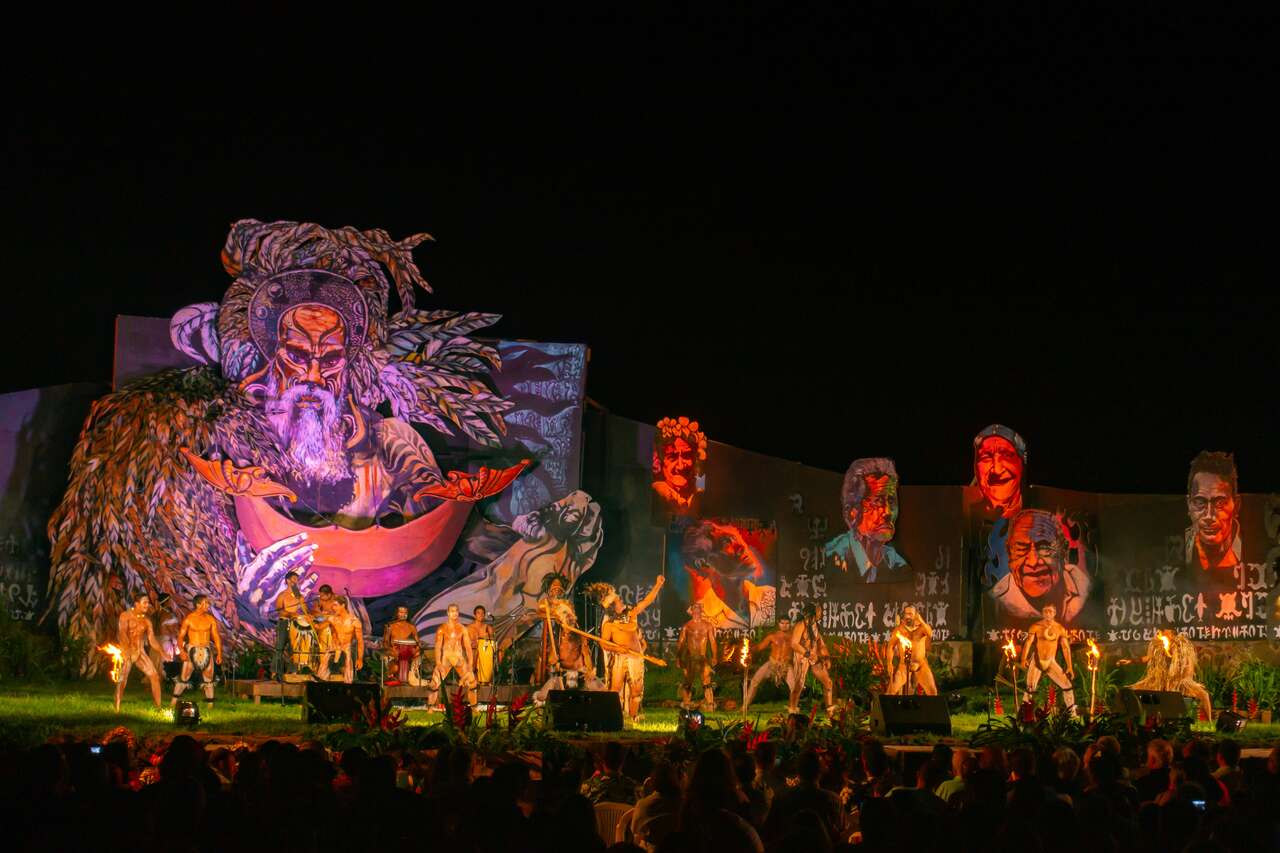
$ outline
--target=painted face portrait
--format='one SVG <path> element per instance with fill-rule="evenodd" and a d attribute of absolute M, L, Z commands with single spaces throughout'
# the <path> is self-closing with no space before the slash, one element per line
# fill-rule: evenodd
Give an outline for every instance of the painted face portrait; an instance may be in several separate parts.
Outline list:
<path fill-rule="evenodd" d="M 1240 505 L 1237 489 L 1234 462 L 1228 453 L 1203 452 L 1193 460 L 1188 480 L 1187 495 L 1187 508 L 1190 525 L 1186 531 L 1187 547 L 1187 563 L 1206 569 L 1222 569 L 1235 567 L 1241 560 L 1238 517 Z"/>
<path fill-rule="evenodd" d="M 868 474 L 863 477 L 866 493 L 860 502 L 856 518 L 856 527 L 859 537 L 865 540 L 884 543 L 893 539 L 896 531 L 896 522 L 899 512 L 897 476 L 889 474 Z"/>
<path fill-rule="evenodd" d="M 1066 543 L 1057 520 L 1051 513 L 1031 510 L 1019 514 L 1012 522 L 1007 544 L 1010 568 L 1014 581 L 1028 599 L 1040 599 L 1061 586 L 1066 556 Z"/>
<path fill-rule="evenodd" d="M 985 502 L 1005 515 L 1011 514 L 1020 504 L 1024 465 L 1023 460 L 1012 442 L 1000 435 L 990 435 L 981 439 L 975 450 L 975 480 Z"/>
<path fill-rule="evenodd" d="M 691 490 L 691 479 L 690 474 L 693 467 L 693 449 L 685 439 L 677 438 L 663 448 L 662 471 L 663 479 L 676 491 L 686 496 Z"/>
<path fill-rule="evenodd" d="M 1219 549 L 1224 548 L 1232 535 L 1236 519 L 1237 503 L 1229 482 L 1217 474 L 1201 473 L 1194 476 L 1193 491 L 1188 497 L 1188 512 L 1200 543 Z"/>
<path fill-rule="evenodd" d="M 682 418 L 665 418 L 658 423 L 653 455 L 653 490 L 671 509 L 682 512 L 689 511 L 698 492 L 702 491 L 702 466 L 707 457 L 707 439 L 696 421 Z"/>

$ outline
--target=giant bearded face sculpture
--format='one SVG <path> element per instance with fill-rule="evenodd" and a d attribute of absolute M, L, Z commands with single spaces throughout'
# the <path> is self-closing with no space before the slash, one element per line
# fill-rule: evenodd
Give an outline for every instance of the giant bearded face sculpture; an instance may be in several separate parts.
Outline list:
<path fill-rule="evenodd" d="M 979 433 L 974 442 L 974 478 L 986 505 L 1006 517 L 1010 517 L 1020 509 L 1023 477 L 1025 464 L 1026 447 L 1020 436 L 1008 428 L 994 423 Z"/>
<path fill-rule="evenodd" d="M 303 304 L 289 308 L 279 319 L 278 346 L 269 363 L 270 378 L 266 410 L 292 465 L 294 478 L 307 483 L 333 484 L 350 477 L 341 413 L 345 388 L 346 330 L 342 316 L 330 307 L 317 304 Z"/>
<path fill-rule="evenodd" d="M 1007 543 L 1010 571 L 1015 582 L 1029 601 L 1038 600 L 1060 588 L 1062 584 L 1068 545 L 1058 520 L 1052 513 L 1039 510 L 1023 510 L 1012 519 Z"/>
<path fill-rule="evenodd" d="M 290 481 L 301 486 L 344 487 L 352 480 L 348 449 L 365 434 L 364 418 L 351 401 L 348 378 L 350 351 L 366 343 L 368 310 L 358 285 L 349 279 L 320 270 L 291 271 L 272 278 L 256 290 L 249 307 L 250 329 L 257 347 L 267 358 L 262 370 L 243 381 L 242 388 L 261 403 L 284 452 Z"/>

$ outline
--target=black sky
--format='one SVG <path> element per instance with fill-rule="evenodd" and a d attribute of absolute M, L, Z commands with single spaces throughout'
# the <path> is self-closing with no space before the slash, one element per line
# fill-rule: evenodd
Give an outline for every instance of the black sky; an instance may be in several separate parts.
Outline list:
<path fill-rule="evenodd" d="M 1265 43 L 1271 20 L 970 20 L 933 10 L 914 18 L 838 17 L 780 7 L 737 17 L 505 21 L 467 30 L 424 22 L 357 22 L 324 38 L 242 29 L 218 42 L 116 37 L 54 52 L 36 39 L 5 59 L 12 92 L 6 179 L 9 289 L 29 304 L 12 312 L 0 390 L 108 377 L 114 314 L 168 315 L 186 303 L 219 298 L 228 281 L 217 259 L 229 223 L 238 218 L 295 219 L 436 235 L 416 256 L 437 293 L 423 304 L 502 312 L 501 336 L 590 343 L 589 395 L 615 413 L 649 422 L 672 413 L 698 417 L 715 440 L 839 471 L 856 455 L 894 455 L 906 483 L 965 482 L 970 435 L 993 419 L 1015 426 L 1030 441 L 1034 482 L 1099 491 L 1178 491 L 1189 459 L 1201 447 L 1236 451 L 1245 490 L 1280 490 L 1277 405 L 1275 81 Z"/>

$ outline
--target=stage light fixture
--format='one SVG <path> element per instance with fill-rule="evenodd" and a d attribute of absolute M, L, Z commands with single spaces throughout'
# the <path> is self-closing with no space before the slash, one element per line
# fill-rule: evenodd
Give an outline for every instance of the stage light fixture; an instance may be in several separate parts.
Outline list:
<path fill-rule="evenodd" d="M 194 702 L 182 700 L 175 704 L 173 717 L 175 725 L 181 726 L 194 727 L 199 723 L 200 717 L 200 711 L 198 705 Z"/>
<path fill-rule="evenodd" d="M 1244 730 L 1247 724 L 1247 718 L 1239 714 L 1226 710 L 1222 710 L 1218 716 L 1216 722 L 1216 730 L 1221 733 L 1233 734 Z"/>

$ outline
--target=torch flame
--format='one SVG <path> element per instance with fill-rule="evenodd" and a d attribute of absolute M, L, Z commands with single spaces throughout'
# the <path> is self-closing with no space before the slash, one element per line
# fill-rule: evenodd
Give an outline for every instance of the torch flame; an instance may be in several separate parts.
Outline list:
<path fill-rule="evenodd" d="M 1011 638 L 1009 638 L 1005 645 L 1001 647 L 1006 658 L 1012 660 L 1017 656 L 1017 650 Z"/>
<path fill-rule="evenodd" d="M 1168 634 L 1161 632 L 1159 636 L 1165 652 L 1167 656 L 1172 657 L 1171 652 L 1171 641 Z"/>
<path fill-rule="evenodd" d="M 1088 644 L 1087 661 L 1089 671 L 1093 671 L 1097 669 L 1100 658 L 1100 651 L 1092 638 L 1087 639 Z"/>
<path fill-rule="evenodd" d="M 113 644 L 109 643 L 97 648 L 112 658 L 112 667 L 110 672 L 111 680 L 117 683 L 119 682 L 123 666 L 123 654 L 121 649 Z"/>
<path fill-rule="evenodd" d="M 748 665 L 749 658 L 750 642 L 749 637 L 744 636 L 739 659 L 740 664 L 745 667 Z"/>
<path fill-rule="evenodd" d="M 910 651 L 912 647 L 912 644 L 909 638 L 905 635 L 899 633 L 897 636 L 900 643 L 904 651 Z"/>

